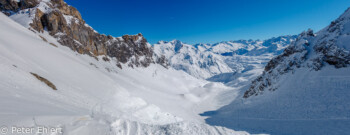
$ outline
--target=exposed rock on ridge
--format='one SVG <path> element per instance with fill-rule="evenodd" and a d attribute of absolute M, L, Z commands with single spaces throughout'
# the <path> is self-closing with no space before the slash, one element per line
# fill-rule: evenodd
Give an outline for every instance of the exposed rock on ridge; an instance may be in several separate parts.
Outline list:
<path fill-rule="evenodd" d="M 16 0 L 0 0 L 0 10 L 7 15 L 9 15 L 23 9 L 32 8 L 39 4 L 40 3 L 36 0 L 20 0 L 19 2 Z"/>
<path fill-rule="evenodd" d="M 327 64 L 335 67 L 336 68 L 341 68 L 348 67 L 350 63 L 350 47 L 349 42 L 350 36 L 350 8 L 346 12 L 324 29 L 314 34 L 312 30 L 309 30 L 300 34 L 296 41 L 291 44 L 288 48 L 286 48 L 282 54 L 272 59 L 267 65 L 264 70 L 263 74 L 253 81 L 251 87 L 244 93 L 244 99 L 254 95 L 258 95 L 262 93 L 267 90 L 272 91 L 276 90 L 278 86 L 276 85 L 281 75 L 291 72 L 293 73 L 296 68 L 309 68 L 309 70 L 317 71 L 322 69 Z"/>
<path fill-rule="evenodd" d="M 127 64 L 130 66 L 141 66 L 146 67 L 152 63 L 158 62 L 162 62 L 162 60 L 153 60 L 158 58 L 154 56 L 152 47 L 143 36 L 142 34 L 134 35 L 125 35 L 122 37 L 117 38 L 98 33 L 88 25 L 85 22 L 82 18 L 81 15 L 77 9 L 67 4 L 62 0 L 21 0 L 18 2 L 14 0 L 0 0 L 0 8 L 2 12 L 10 16 L 18 13 L 22 10 L 27 10 L 32 17 L 32 22 L 29 24 L 31 28 L 39 32 L 47 31 L 62 44 L 82 54 L 87 54 L 92 56 L 105 55 L 116 58 L 121 63 Z M 121 68 L 120 64 L 117 65 Z M 166 65 L 161 63 L 159 64 Z"/>

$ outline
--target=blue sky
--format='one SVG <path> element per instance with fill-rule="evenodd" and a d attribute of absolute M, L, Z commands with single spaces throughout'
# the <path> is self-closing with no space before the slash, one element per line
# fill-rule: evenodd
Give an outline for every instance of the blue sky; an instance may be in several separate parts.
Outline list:
<path fill-rule="evenodd" d="M 297 34 L 309 28 L 313 29 L 317 31 L 326 26 L 344 12 L 350 5 L 350 0 L 97 0 L 86 0 L 82 1 L 72 0 L 66 0 L 67 3 L 77 8 L 81 13 L 86 22 L 99 32 L 109 35 L 116 36 L 121 36 L 125 34 L 133 34 L 142 33 L 150 43 L 155 43 L 160 40 L 167 41 L 177 39 L 187 43 L 213 43 L 223 41 L 242 39 L 265 39 L 276 36 L 282 35 Z"/>

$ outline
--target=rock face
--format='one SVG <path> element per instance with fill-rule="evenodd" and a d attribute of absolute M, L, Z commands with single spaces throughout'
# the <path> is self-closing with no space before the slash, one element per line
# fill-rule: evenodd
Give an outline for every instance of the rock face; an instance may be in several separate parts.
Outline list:
<path fill-rule="evenodd" d="M 154 57 L 152 47 L 143 36 L 142 34 L 134 35 L 125 35 L 121 38 L 117 38 L 98 33 L 88 25 L 85 22 L 76 8 L 68 5 L 62 0 L 53 0 L 49 1 L 35 0 L 21 0 L 18 2 L 15 0 L 0 0 L 0 8 L 2 12 L 9 16 L 14 15 L 24 10 L 29 11 L 34 14 L 29 25 L 33 29 L 39 32 L 47 31 L 62 44 L 82 54 L 87 54 L 92 56 L 105 55 L 116 58 L 120 63 L 127 64 L 130 66 L 141 66 L 146 67 L 152 63 L 165 61 L 163 60 L 153 60 L 158 58 Z"/>
<path fill-rule="evenodd" d="M 298 68 L 307 68 L 312 71 L 317 71 L 321 70 L 326 65 L 330 65 L 336 68 L 344 68 L 349 66 L 350 62 L 350 48 L 349 44 L 350 38 L 350 8 L 346 12 L 324 29 L 314 34 L 312 30 L 308 30 L 300 34 L 296 41 L 291 44 L 288 48 L 286 48 L 282 54 L 272 59 L 266 66 L 264 70 L 263 74 L 253 81 L 251 87 L 244 93 L 244 98 L 247 98 L 251 96 L 256 95 L 262 94 L 265 90 L 274 91 L 279 87 L 277 85 L 280 77 L 287 73 L 293 72 Z"/>
<path fill-rule="evenodd" d="M 14 13 L 16 12 L 23 9 L 32 8 L 39 4 L 40 3 L 36 0 L 19 0 L 21 1 L 13 0 L 0 0 L 0 10 L 4 12 L 7 15 L 11 15 L 9 14 Z"/>

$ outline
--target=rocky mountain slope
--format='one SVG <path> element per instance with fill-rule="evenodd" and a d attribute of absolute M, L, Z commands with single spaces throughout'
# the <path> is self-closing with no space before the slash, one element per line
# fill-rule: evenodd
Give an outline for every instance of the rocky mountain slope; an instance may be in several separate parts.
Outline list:
<path fill-rule="evenodd" d="M 293 72 L 297 68 L 308 68 L 315 71 L 322 70 L 322 68 L 328 65 L 332 65 L 336 68 L 344 68 L 348 67 L 350 63 L 349 42 L 350 37 L 348 36 L 350 33 L 349 29 L 350 23 L 348 24 L 350 17 L 348 11 L 341 16 L 330 24 L 329 26 L 318 32 L 314 34 L 312 30 L 306 31 L 300 34 L 296 41 L 287 48 L 286 48 L 282 54 L 275 58 L 270 61 L 265 68 L 263 74 L 253 81 L 253 84 L 250 89 L 246 92 L 244 97 L 247 98 L 253 95 L 258 95 L 264 91 L 272 91 L 276 90 L 279 86 L 273 86 L 273 84 L 277 83 L 279 76 L 289 72 Z"/>
<path fill-rule="evenodd" d="M 118 60 L 117 66 L 121 68 L 121 63 L 126 64 L 129 66 L 141 66 L 146 67 L 153 63 L 157 62 L 161 64 L 162 60 L 158 60 L 158 58 L 154 57 L 152 47 L 143 36 L 142 34 L 134 35 L 126 35 L 117 38 L 109 35 L 99 34 L 85 22 L 77 9 L 67 4 L 62 0 L 0 0 L 0 7 L 1 11 L 24 26 L 36 32 L 47 32 L 58 40 L 58 42 L 82 54 L 87 54 L 93 56 L 98 56 L 102 55 L 112 57 Z"/>
<path fill-rule="evenodd" d="M 200 78 L 206 79 L 211 78 L 210 80 L 215 81 L 226 81 L 228 80 L 223 80 L 222 76 L 215 76 L 225 73 L 239 73 L 244 70 L 250 69 L 257 66 L 261 68 L 263 67 L 265 63 L 273 57 L 281 53 L 291 42 L 295 40 L 296 36 L 282 36 L 262 41 L 258 40 L 247 40 L 229 41 L 212 44 L 198 44 L 192 45 L 184 43 L 178 40 L 174 40 L 169 42 L 161 41 L 154 45 L 154 52 L 158 55 L 164 55 L 167 60 L 169 65 L 174 68 L 178 70 L 182 70 L 186 72 L 195 77 Z M 249 59 L 251 59 L 257 62 L 261 61 L 259 66 L 257 63 L 253 66 Z M 221 80 L 218 80 L 219 77 Z"/>
<path fill-rule="evenodd" d="M 301 134 L 336 135 L 348 134 L 350 131 L 348 127 L 350 124 L 350 99 L 349 83 L 350 77 L 350 70 L 349 66 L 350 60 L 350 8 L 337 19 L 325 28 L 315 33 L 311 29 L 300 34 L 297 39 L 286 48 L 283 53 L 269 61 L 262 74 L 255 79 L 250 86 L 241 88 L 242 93 L 240 98 L 236 98 L 233 102 L 217 111 L 205 113 L 211 117 L 206 121 L 212 124 L 234 128 L 251 132 L 252 133 L 260 133 L 297 135 Z"/>
<path fill-rule="evenodd" d="M 26 134 L 39 134 L 37 128 L 42 126 L 59 129 L 60 133 L 50 131 L 46 134 L 67 135 L 97 135 L 101 134 L 132 135 L 138 134 L 147 135 L 172 135 L 185 134 L 198 135 L 207 134 L 220 135 L 224 134 L 231 135 L 248 135 L 248 132 L 240 132 L 221 127 L 206 125 L 198 114 L 204 111 L 213 110 L 222 105 L 216 96 L 231 89 L 221 84 L 197 79 L 181 71 L 165 68 L 158 64 L 152 64 L 145 68 L 133 68 L 121 63 L 123 69 L 115 67 L 119 60 L 108 56 L 98 56 L 93 57 L 75 52 L 58 42 L 57 39 L 46 33 L 33 32 L 0 13 L 0 106 L 0 125 L 4 128 L 12 129 L 12 127 L 27 127 L 35 129 Z M 104 57 L 111 60 L 103 61 Z M 18 133 L 8 130 L 13 133 Z"/>

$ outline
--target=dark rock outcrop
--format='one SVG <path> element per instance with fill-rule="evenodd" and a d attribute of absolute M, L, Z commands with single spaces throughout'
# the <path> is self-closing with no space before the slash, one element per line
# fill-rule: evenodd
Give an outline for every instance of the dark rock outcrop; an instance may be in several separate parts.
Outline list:
<path fill-rule="evenodd" d="M 0 10 L 7 15 L 10 15 L 18 11 L 23 9 L 32 8 L 39 4 L 38 0 L 20 0 L 19 2 L 16 0 L 0 0 Z"/>
<path fill-rule="evenodd" d="M 49 2 L 45 2 L 41 5 L 47 5 L 50 10 L 45 11 L 41 11 L 39 7 L 41 0 L 22 0 L 19 2 L 12 0 L 0 0 L 0 4 L 1 11 L 9 15 L 15 14 L 21 10 L 26 9 L 35 10 L 35 15 L 31 25 L 30 23 L 31 28 L 39 32 L 47 31 L 63 45 L 68 47 L 82 54 L 87 54 L 93 56 L 103 55 L 116 58 L 121 63 L 127 64 L 130 66 L 141 66 L 146 67 L 159 60 L 154 60 L 153 50 L 152 48 L 142 34 L 134 35 L 125 35 L 121 38 L 117 38 L 98 33 L 85 23 L 77 9 L 67 4 L 62 0 L 52 0 Z"/>
<path fill-rule="evenodd" d="M 56 86 L 51 82 L 45 78 L 41 76 L 38 75 L 38 74 L 30 72 L 32 75 L 40 81 L 44 83 L 48 86 L 54 90 L 57 90 Z"/>
<path fill-rule="evenodd" d="M 327 64 L 335 67 L 336 68 L 342 68 L 350 66 L 350 52 L 348 47 L 348 42 L 350 38 L 350 28 L 349 30 L 350 22 L 350 7 L 346 12 L 324 29 L 314 34 L 312 30 L 309 30 L 300 34 L 296 41 L 292 43 L 288 48 L 286 48 L 282 54 L 272 59 L 266 66 L 263 74 L 253 81 L 250 87 L 244 94 L 244 99 L 252 96 L 261 94 L 265 91 L 268 90 L 272 91 L 276 90 L 278 86 L 276 84 L 281 76 L 287 73 L 294 73 L 294 69 L 298 68 L 303 67 L 307 69 L 316 71 L 321 70 Z"/>
<path fill-rule="evenodd" d="M 262 92 L 266 90 L 273 91 L 277 88 L 272 85 L 277 81 L 279 76 L 294 70 L 296 68 L 300 68 L 303 62 L 305 61 L 308 54 L 308 48 L 309 44 L 307 39 L 315 37 L 314 36 L 312 29 L 304 32 L 299 35 L 295 42 L 293 42 L 290 46 L 286 48 L 282 54 L 270 60 L 265 67 L 262 75 L 261 75 L 254 80 L 253 80 L 251 85 L 249 89 L 245 92 L 243 98 L 247 98 L 254 95 L 258 95 L 262 93 Z"/>

